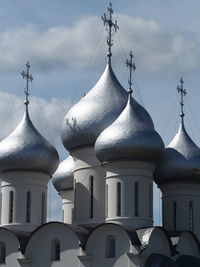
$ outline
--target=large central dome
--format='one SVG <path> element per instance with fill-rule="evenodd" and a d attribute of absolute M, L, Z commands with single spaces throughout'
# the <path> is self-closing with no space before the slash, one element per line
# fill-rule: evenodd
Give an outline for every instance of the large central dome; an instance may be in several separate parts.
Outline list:
<path fill-rule="evenodd" d="M 71 150 L 78 147 L 85 146 L 89 146 L 94 145 L 97 138 L 100 133 L 111 124 L 112 124 L 121 113 L 125 107 L 127 102 L 127 93 L 125 89 L 121 86 L 114 73 L 112 69 L 111 64 L 108 63 L 104 72 L 95 86 L 76 104 L 69 110 L 65 117 L 63 121 L 61 132 L 61 138 L 64 145 L 67 150 Z M 149 115 L 140 104 L 133 100 L 137 108 L 139 116 L 145 121 L 150 121 L 151 124 L 153 124 L 151 119 Z"/>
<path fill-rule="evenodd" d="M 73 149 L 77 147 L 94 145 L 95 142 L 99 134 L 109 125 L 115 120 L 125 107 L 127 99 L 127 93 L 118 81 L 112 69 L 111 64 L 107 64 L 104 72 L 95 86 L 76 104 L 69 110 L 65 117 L 63 121 L 61 132 L 61 138 L 63 143 L 65 147 L 69 150 Z"/>

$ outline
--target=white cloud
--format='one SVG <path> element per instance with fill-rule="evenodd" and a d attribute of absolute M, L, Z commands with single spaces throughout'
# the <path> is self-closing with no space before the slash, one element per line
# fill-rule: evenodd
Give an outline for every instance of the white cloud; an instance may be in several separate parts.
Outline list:
<path fill-rule="evenodd" d="M 12 70 L 21 65 L 28 59 L 30 60 L 35 69 L 46 70 L 63 67 L 70 68 L 81 68 L 86 67 L 92 53 L 98 54 L 98 48 L 100 51 L 105 44 L 105 34 L 103 34 L 103 28 L 101 20 L 97 17 L 90 17 L 80 20 L 76 24 L 69 26 L 65 26 L 53 27 L 42 31 L 37 27 L 33 25 L 28 25 L 22 28 L 12 28 L 4 32 L 0 32 L 0 70 Z M 167 29 L 160 25 L 154 20 L 147 20 L 140 18 L 134 18 L 126 15 L 116 14 L 120 27 L 120 32 L 114 37 L 116 41 L 113 48 L 113 53 L 115 58 L 120 57 L 119 46 L 125 58 L 131 48 L 134 52 L 139 69 L 147 74 L 156 75 L 162 73 L 169 74 L 173 74 L 176 69 L 181 73 L 193 71 L 199 67 L 200 58 L 199 53 L 199 45 L 198 41 L 183 33 Z M 105 58 L 101 53 L 100 63 L 105 62 Z M 106 55 L 106 48 L 104 49 Z"/>
<path fill-rule="evenodd" d="M 159 24 L 154 20 L 146 20 L 139 18 L 133 18 L 126 16 L 120 15 L 119 18 L 121 22 L 121 37 L 122 43 L 126 50 L 133 50 L 135 54 L 136 59 L 140 68 L 144 71 L 149 74 L 158 74 L 171 75 L 175 72 L 182 73 L 189 72 L 193 71 L 199 67 L 200 53 L 199 44 L 196 39 L 191 39 L 191 35 L 184 34 L 180 32 L 173 31 L 165 28 Z"/>
<path fill-rule="evenodd" d="M 59 148 L 61 147 L 60 132 L 60 128 L 62 120 L 68 109 L 70 105 L 70 101 L 67 99 L 60 99 L 54 98 L 47 100 L 37 97 L 32 97 L 30 107 L 30 115 L 33 123 L 40 133 L 46 138 L 55 146 Z M 0 135 L 0 139 L 5 138 L 9 133 L 13 131 L 20 121 L 24 110 L 23 99 L 20 97 L 7 93 L 0 91 L 0 97 L 1 101 L 0 110 L 0 119 L 2 124 Z"/>

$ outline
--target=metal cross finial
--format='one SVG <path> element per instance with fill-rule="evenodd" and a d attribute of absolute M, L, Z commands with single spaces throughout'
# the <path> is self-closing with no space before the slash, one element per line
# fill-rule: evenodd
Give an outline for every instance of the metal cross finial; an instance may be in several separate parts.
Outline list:
<path fill-rule="evenodd" d="M 128 54 L 130 55 L 130 59 L 128 60 L 127 58 L 126 63 L 126 64 L 129 69 L 129 78 L 128 82 L 129 84 L 129 88 L 128 93 L 131 94 L 132 94 L 133 90 L 132 89 L 133 82 L 132 81 L 132 71 L 135 71 L 136 70 L 136 66 L 134 62 L 133 64 L 133 55 L 132 51 Z"/>
<path fill-rule="evenodd" d="M 108 16 L 104 13 L 105 14 L 101 17 L 104 23 L 104 26 L 106 26 L 106 29 L 108 33 L 107 41 L 108 47 L 108 51 L 107 55 L 109 59 L 109 63 L 111 58 L 112 55 L 111 48 L 113 44 L 113 42 L 112 38 L 113 34 L 112 30 L 114 27 L 114 30 L 116 33 L 119 28 L 118 24 L 117 26 L 117 21 L 113 22 L 112 13 L 113 15 L 112 3 L 109 3 L 108 10 L 109 14 Z"/>
<path fill-rule="evenodd" d="M 180 80 L 180 85 L 177 86 L 178 93 L 181 93 L 181 98 L 180 103 L 181 107 L 181 111 L 180 115 L 183 123 L 183 119 L 185 115 L 183 110 L 184 106 L 184 98 L 186 95 L 187 94 L 186 89 L 183 88 L 183 84 L 184 82 L 182 78 L 182 76 Z"/>
<path fill-rule="evenodd" d="M 31 74 L 29 73 L 30 65 L 28 61 L 27 61 L 26 65 L 27 69 L 25 73 L 25 71 L 22 71 L 21 75 L 23 76 L 23 79 L 26 79 L 26 88 L 24 90 L 26 98 L 24 103 L 25 103 L 26 106 L 28 106 L 29 102 L 29 98 L 28 100 L 29 94 L 29 81 L 31 81 L 32 83 L 33 78 Z"/>

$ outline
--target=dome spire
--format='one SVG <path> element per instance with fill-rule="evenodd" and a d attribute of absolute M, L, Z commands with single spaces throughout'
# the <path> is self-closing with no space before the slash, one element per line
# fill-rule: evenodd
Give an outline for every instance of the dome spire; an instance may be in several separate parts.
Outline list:
<path fill-rule="evenodd" d="M 184 110 L 184 98 L 186 95 L 187 94 L 186 89 L 183 88 L 183 84 L 184 82 L 182 78 L 182 76 L 180 80 L 180 85 L 177 86 L 177 89 L 178 93 L 181 93 L 181 98 L 180 103 L 181 107 L 181 111 L 180 115 L 181 119 L 181 123 L 184 124 L 184 115 L 185 117 Z"/>
<path fill-rule="evenodd" d="M 22 71 L 21 75 L 23 76 L 23 79 L 26 79 L 26 88 L 24 89 L 25 95 L 25 99 L 24 103 L 26 107 L 26 113 L 28 112 L 29 98 L 29 81 L 33 82 L 31 81 L 33 81 L 33 77 L 32 76 L 29 72 L 30 66 L 29 61 L 27 61 L 26 66 L 26 71 Z"/>
<path fill-rule="evenodd" d="M 126 63 L 126 64 L 129 69 L 129 80 L 128 78 L 129 87 L 128 92 L 131 97 L 132 91 L 133 93 L 132 86 L 133 85 L 132 78 L 132 72 L 136 70 L 136 66 L 134 62 L 133 61 L 133 54 L 131 50 L 129 54 L 130 58 L 129 61 L 127 58 Z"/>
<path fill-rule="evenodd" d="M 114 28 L 114 32 L 118 32 L 116 31 L 120 28 L 119 27 L 116 20 L 113 23 L 112 13 L 113 15 L 112 3 L 109 3 L 108 9 L 107 7 L 109 13 L 108 16 L 104 13 L 105 14 L 101 17 L 104 23 L 104 26 L 106 26 L 106 30 L 108 34 L 107 38 L 108 52 L 107 54 L 108 58 L 108 64 L 112 63 L 111 62 L 111 58 L 112 54 L 111 49 L 113 45 L 113 39 L 112 41 L 113 31 L 112 31 Z"/>

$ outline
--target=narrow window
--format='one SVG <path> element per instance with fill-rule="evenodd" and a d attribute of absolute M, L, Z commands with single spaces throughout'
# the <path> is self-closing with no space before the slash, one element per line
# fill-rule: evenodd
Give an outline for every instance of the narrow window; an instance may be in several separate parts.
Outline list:
<path fill-rule="evenodd" d="M 52 261 L 59 261 L 60 259 L 60 241 L 56 239 L 57 240 L 53 240 L 52 243 Z"/>
<path fill-rule="evenodd" d="M 26 223 L 30 223 L 31 219 L 31 192 L 29 191 L 27 192 L 26 207 Z"/>
<path fill-rule="evenodd" d="M 162 201 L 162 224 L 164 227 L 164 220 L 165 222 L 164 218 L 165 214 L 165 210 L 164 201 Z"/>
<path fill-rule="evenodd" d="M 42 197 L 41 210 L 41 223 L 44 224 L 46 220 L 45 207 L 46 200 L 45 199 L 45 193 L 42 193 Z"/>
<path fill-rule="evenodd" d="M 135 215 L 136 217 L 139 216 L 139 186 L 138 182 L 135 182 L 134 192 L 135 194 L 134 193 L 135 199 Z"/>
<path fill-rule="evenodd" d="M 193 231 L 193 203 L 191 200 L 189 203 L 189 230 L 192 231 Z"/>
<path fill-rule="evenodd" d="M 12 223 L 13 221 L 13 191 L 10 191 L 9 194 L 9 223 Z"/>
<path fill-rule="evenodd" d="M 3 243 L 0 243 L 0 263 L 5 263 L 6 253 L 6 248 L 5 243 L 1 242 Z"/>
<path fill-rule="evenodd" d="M 106 184 L 106 219 L 108 216 L 108 184 Z"/>
<path fill-rule="evenodd" d="M 93 218 L 93 213 L 94 205 L 93 207 L 94 203 L 93 204 L 94 200 L 93 192 L 94 188 L 94 181 L 93 176 L 91 176 L 89 177 L 90 189 L 90 202 L 89 213 L 89 217 L 92 218 Z"/>
<path fill-rule="evenodd" d="M 149 217 L 152 218 L 153 216 L 152 212 L 153 213 L 152 201 L 153 203 L 153 195 L 152 184 L 150 184 L 149 187 Z"/>
<path fill-rule="evenodd" d="M 106 241 L 106 258 L 114 258 L 116 253 L 115 254 L 116 249 L 116 245 L 115 238 L 114 236 L 107 236 Z"/>
<path fill-rule="evenodd" d="M 121 216 L 121 183 L 119 182 L 117 182 L 117 190 L 116 188 L 117 192 L 117 216 Z"/>
<path fill-rule="evenodd" d="M 64 222 L 64 210 L 62 210 L 62 222 Z"/>
<path fill-rule="evenodd" d="M 175 231 L 177 228 L 177 204 L 174 200 L 173 205 L 173 227 Z"/>

